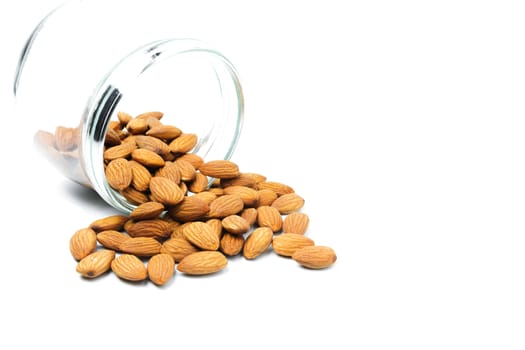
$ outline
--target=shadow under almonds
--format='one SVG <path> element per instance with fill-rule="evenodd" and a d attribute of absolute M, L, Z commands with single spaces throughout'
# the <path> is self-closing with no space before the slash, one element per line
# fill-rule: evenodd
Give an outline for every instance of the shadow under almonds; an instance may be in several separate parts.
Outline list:
<path fill-rule="evenodd" d="M 111 208 L 93 189 L 89 188 L 66 179 L 63 183 L 61 187 L 63 189 L 63 193 L 67 200 L 72 202 L 77 203 L 83 206 L 87 206 L 95 209 L 99 208 L 102 209 L 106 209 Z"/>

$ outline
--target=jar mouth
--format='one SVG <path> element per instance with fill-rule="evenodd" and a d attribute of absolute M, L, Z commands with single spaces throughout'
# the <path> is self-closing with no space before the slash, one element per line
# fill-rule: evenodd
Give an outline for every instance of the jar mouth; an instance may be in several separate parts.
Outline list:
<path fill-rule="evenodd" d="M 106 133 L 110 123 L 118 111 L 142 113 L 151 110 L 159 110 L 174 117 L 176 121 L 171 123 L 186 132 L 197 133 L 199 141 L 193 152 L 205 159 L 229 159 L 235 150 L 242 127 L 244 114 L 244 100 L 239 77 L 232 63 L 223 55 L 200 41 L 192 39 L 168 39 L 149 43 L 131 53 L 114 66 L 100 82 L 94 91 L 85 108 L 81 122 L 82 144 L 80 158 L 82 168 L 94 190 L 109 204 L 122 212 L 129 213 L 136 207 L 117 191 L 110 187 L 105 177 L 103 156 Z M 190 125 L 200 130 L 188 129 Z"/>

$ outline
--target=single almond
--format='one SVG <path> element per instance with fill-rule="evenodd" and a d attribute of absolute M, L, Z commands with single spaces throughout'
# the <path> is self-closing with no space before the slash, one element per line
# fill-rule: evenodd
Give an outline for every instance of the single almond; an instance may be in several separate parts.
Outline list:
<path fill-rule="evenodd" d="M 176 159 L 173 163 L 175 164 L 178 169 L 180 173 L 180 177 L 182 181 L 189 181 L 193 180 L 196 174 L 196 170 L 193 165 L 189 162 L 185 160 L 181 159 Z"/>
<path fill-rule="evenodd" d="M 283 232 L 288 233 L 305 234 L 308 228 L 309 222 L 309 218 L 307 214 L 295 212 L 286 216 L 283 222 Z"/>
<path fill-rule="evenodd" d="M 284 194 L 279 197 L 273 202 L 271 206 L 275 208 L 282 214 L 289 214 L 296 211 L 300 210 L 304 205 L 304 199 L 295 193 L 290 193 L 288 194 Z"/>
<path fill-rule="evenodd" d="M 175 270 L 175 264 L 174 260 L 172 256 L 168 254 L 161 254 L 163 253 L 152 256 L 149 260 L 147 266 L 147 270 L 149 279 L 155 284 L 159 286 L 164 285 L 173 277 Z"/>
<path fill-rule="evenodd" d="M 212 230 L 220 240 L 221 236 L 222 238 L 223 230 L 222 221 L 219 219 L 210 219 L 206 221 L 206 224 L 210 226 Z"/>
<path fill-rule="evenodd" d="M 200 166 L 204 163 L 204 161 L 202 157 L 194 153 L 186 153 L 177 158 L 177 159 L 186 161 L 193 165 L 193 167 L 197 170 L 198 170 Z"/>
<path fill-rule="evenodd" d="M 180 129 L 174 126 L 168 125 L 157 125 L 159 126 L 150 127 L 150 128 L 146 133 L 146 135 L 154 137 L 160 139 L 169 141 L 181 135 L 181 133 L 182 133 Z"/>
<path fill-rule="evenodd" d="M 126 158 L 131 155 L 131 154 L 137 147 L 135 143 L 136 142 L 124 142 L 119 145 L 107 148 L 104 152 L 103 155 L 104 160 L 109 161 L 120 158 Z"/>
<path fill-rule="evenodd" d="M 184 236 L 183 232 L 184 228 L 192 223 L 193 222 L 187 222 L 181 224 L 172 230 L 171 235 L 170 233 L 170 238 L 184 238 Z"/>
<path fill-rule="evenodd" d="M 135 141 L 139 149 L 147 149 L 161 156 L 164 156 L 170 153 L 170 149 L 166 143 L 159 139 L 151 136 L 139 135 L 135 135 Z"/>
<path fill-rule="evenodd" d="M 123 190 L 131 185 L 133 176 L 131 167 L 129 163 L 125 158 L 119 158 L 114 160 L 110 161 L 105 170 L 105 174 L 107 182 L 113 189 L 118 190 Z"/>
<path fill-rule="evenodd" d="M 239 169 L 238 165 L 228 160 L 213 160 L 203 164 L 199 167 L 199 171 L 204 175 L 216 178 L 234 178 L 240 175 Z"/>
<path fill-rule="evenodd" d="M 124 198 L 132 204 L 137 205 L 139 205 L 149 201 L 149 197 L 144 193 L 132 187 L 129 187 L 119 192 Z"/>
<path fill-rule="evenodd" d="M 234 256 L 239 254 L 242 250 L 245 240 L 243 235 L 224 233 L 220 241 L 220 249 L 225 255 L 230 256 Z"/>
<path fill-rule="evenodd" d="M 138 119 L 147 119 L 145 120 L 152 118 L 159 120 L 163 117 L 164 113 L 159 111 L 150 111 L 148 112 L 142 113 L 136 116 L 135 118 Z"/>
<path fill-rule="evenodd" d="M 179 136 L 171 141 L 169 145 L 171 152 L 176 153 L 188 153 L 197 145 L 198 139 L 196 134 L 186 134 L 184 133 Z"/>
<path fill-rule="evenodd" d="M 278 232 L 282 227 L 282 223 L 283 221 L 281 215 L 277 209 L 273 207 L 269 206 L 262 206 L 257 208 L 257 218 L 258 226 L 263 227 L 268 227 L 274 232 Z"/>
<path fill-rule="evenodd" d="M 167 178 L 163 177 L 159 177 L 155 176 L 150 181 L 150 186 L 149 186 L 151 193 L 155 198 L 159 202 L 166 205 L 175 205 L 181 202 L 184 198 L 184 193 L 177 184 Z"/>
<path fill-rule="evenodd" d="M 132 221 L 126 228 L 127 233 L 132 237 L 143 237 L 164 238 L 168 237 L 171 233 L 172 229 L 170 223 L 164 220 L 160 219 L 148 219 L 150 220 Z"/>
<path fill-rule="evenodd" d="M 257 184 L 257 188 L 260 190 L 265 189 L 269 189 L 273 191 L 279 196 L 286 194 L 295 192 L 293 188 L 289 186 L 279 182 L 269 181 L 265 181 Z"/>
<path fill-rule="evenodd" d="M 231 186 L 243 186 L 247 187 L 254 188 L 257 182 L 257 178 L 253 174 L 247 173 L 241 173 L 237 176 L 232 178 L 224 178 L 220 179 L 220 183 L 221 187 L 225 188 Z"/>
<path fill-rule="evenodd" d="M 196 221 L 184 227 L 183 232 L 184 237 L 190 242 L 196 246 L 204 250 L 218 250 L 220 242 L 219 238 L 212 230 L 210 226 L 203 222 Z"/>
<path fill-rule="evenodd" d="M 304 267 L 312 269 L 321 269 L 326 268 L 332 265 L 337 259 L 336 254 L 332 248 L 324 246 L 308 246 L 296 250 L 292 256 L 292 258 Z"/>
<path fill-rule="evenodd" d="M 194 221 L 204 217 L 207 213 L 209 209 L 208 204 L 202 200 L 197 197 L 193 196 L 186 196 L 181 202 L 173 206 L 168 209 L 168 215 L 175 220 L 181 222 L 185 222 Z"/>
<path fill-rule="evenodd" d="M 131 134 L 136 135 L 144 133 L 148 128 L 147 121 L 146 119 L 140 119 L 134 118 L 129 121 L 126 125 L 126 130 Z"/>
<path fill-rule="evenodd" d="M 103 246 L 107 249 L 119 251 L 121 246 L 126 240 L 130 239 L 130 236 L 118 231 L 112 230 L 108 230 L 97 233 L 97 241 Z"/>
<path fill-rule="evenodd" d="M 92 253 L 96 250 L 96 246 L 97 242 L 96 235 L 95 231 L 89 228 L 83 228 L 75 232 L 71 238 L 69 243 L 70 251 L 72 255 L 76 260 L 80 260 Z"/>
<path fill-rule="evenodd" d="M 149 168 L 157 168 L 162 167 L 165 163 L 164 159 L 156 153 L 147 149 L 136 149 L 131 152 L 132 159 Z"/>
<path fill-rule="evenodd" d="M 181 174 L 178 166 L 177 166 L 172 162 L 167 161 L 169 162 L 165 162 L 165 165 L 157 170 L 154 175 L 167 178 L 174 182 L 174 183 L 179 184 L 181 181 Z"/>
<path fill-rule="evenodd" d="M 132 254 L 137 256 L 146 257 L 152 256 L 159 253 L 161 248 L 161 243 L 154 238 L 150 237 L 135 237 L 125 240 L 120 246 L 120 251 L 125 253 Z"/>
<path fill-rule="evenodd" d="M 257 205 L 260 206 L 270 206 L 278 197 L 277 193 L 270 189 L 261 189 L 263 190 L 258 190 L 258 201 Z"/>
<path fill-rule="evenodd" d="M 239 213 L 244 207 L 244 203 L 242 199 L 237 195 L 222 195 L 217 198 L 210 203 L 208 216 L 214 218 L 222 218 L 231 215 Z"/>
<path fill-rule="evenodd" d="M 122 215 L 111 215 L 106 217 L 101 218 L 94 221 L 88 227 L 92 229 L 97 233 L 102 231 L 109 230 L 114 230 L 121 231 L 129 217 Z"/>
<path fill-rule="evenodd" d="M 104 145 L 107 147 L 111 147 L 113 146 L 120 145 L 121 143 L 120 135 L 118 131 L 114 130 L 115 129 L 108 128 L 104 141 Z"/>
<path fill-rule="evenodd" d="M 228 233 L 241 235 L 248 232 L 251 226 L 247 220 L 238 215 L 231 215 L 222 219 L 222 226 Z"/>
<path fill-rule="evenodd" d="M 194 194 L 192 197 L 198 198 L 204 201 L 205 202 L 209 205 L 211 202 L 217 198 L 217 196 L 216 194 L 209 191 L 204 191 Z"/>
<path fill-rule="evenodd" d="M 258 195 L 258 191 L 252 188 L 247 187 L 243 186 L 234 185 L 224 188 L 224 194 L 229 194 L 238 195 L 243 201 L 245 207 L 252 207 L 257 205 L 259 197 Z"/>
<path fill-rule="evenodd" d="M 252 232 L 245 241 L 243 249 L 243 256 L 247 259 L 254 259 L 259 256 L 268 249 L 272 241 L 273 233 L 271 229 L 267 227 L 260 227 L 252 231 Z"/>
<path fill-rule="evenodd" d="M 314 245 L 314 241 L 306 236 L 300 234 L 290 233 L 283 233 L 273 239 L 272 243 L 272 247 L 275 252 L 280 255 L 289 257 L 293 255 L 295 251 L 301 248 Z"/>
<path fill-rule="evenodd" d="M 194 193 L 197 193 L 202 192 L 206 190 L 208 186 L 208 177 L 204 175 L 201 173 L 197 172 L 188 187 L 188 190 Z"/>
<path fill-rule="evenodd" d="M 139 258 L 134 255 L 130 254 L 122 254 L 111 262 L 111 268 L 114 273 L 119 277 L 125 280 L 132 281 L 141 281 L 147 279 L 147 270 L 145 265 Z"/>
<path fill-rule="evenodd" d="M 223 269 L 227 266 L 228 261 L 226 257 L 220 252 L 216 251 L 203 251 L 199 252 L 193 253 L 183 258 L 177 266 L 177 269 L 181 272 L 191 275 L 201 275 L 214 273 L 219 271 Z"/>
<path fill-rule="evenodd" d="M 257 209 L 253 208 L 247 208 L 243 209 L 240 215 L 252 226 L 256 223 L 257 219 Z"/>
<path fill-rule="evenodd" d="M 161 253 L 169 254 L 176 262 L 180 262 L 184 257 L 192 253 L 199 251 L 197 247 L 196 247 L 184 238 L 171 238 L 162 243 Z"/>
<path fill-rule="evenodd" d="M 129 114 L 125 112 L 121 111 L 117 112 L 117 117 L 121 125 L 125 125 L 130 122 L 133 117 Z"/>
<path fill-rule="evenodd" d="M 140 205 L 133 210 L 130 214 L 130 218 L 136 220 L 141 220 L 154 219 L 159 217 L 159 216 L 165 209 L 163 204 L 156 202 L 147 202 Z"/>
<path fill-rule="evenodd" d="M 88 255 L 79 261 L 76 267 L 76 271 L 84 277 L 89 278 L 94 278 L 99 276 L 103 274 L 109 270 L 112 262 L 115 257 L 115 252 L 111 250 L 102 249 L 92 253 Z"/>

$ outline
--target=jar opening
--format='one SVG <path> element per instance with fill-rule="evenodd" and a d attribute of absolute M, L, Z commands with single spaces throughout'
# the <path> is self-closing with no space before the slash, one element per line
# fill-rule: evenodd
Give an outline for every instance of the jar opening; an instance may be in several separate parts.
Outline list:
<path fill-rule="evenodd" d="M 122 60 L 102 79 L 86 105 L 81 124 L 82 142 L 80 160 L 89 183 L 107 203 L 124 212 L 129 212 L 136 207 L 108 185 L 104 173 L 103 153 L 105 136 L 111 120 L 116 120 L 116 112 L 124 111 L 133 115 L 148 111 L 159 110 L 165 114 L 166 123 L 176 126 L 185 132 L 198 134 L 199 140 L 193 152 L 205 159 L 229 159 L 235 149 L 241 130 L 243 119 L 243 94 L 238 76 L 232 64 L 221 54 L 200 41 L 188 39 L 169 39 L 148 44 L 130 54 Z"/>

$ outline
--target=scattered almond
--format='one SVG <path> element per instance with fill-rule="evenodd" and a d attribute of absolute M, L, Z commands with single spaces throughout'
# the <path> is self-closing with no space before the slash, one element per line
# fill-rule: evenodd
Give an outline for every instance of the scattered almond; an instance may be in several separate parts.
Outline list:
<path fill-rule="evenodd" d="M 273 239 L 272 243 L 272 247 L 275 252 L 280 255 L 285 256 L 292 256 L 295 252 L 297 250 L 303 247 L 310 246 L 314 246 L 314 241 L 306 236 L 300 234 L 290 233 L 283 233 Z"/>
<path fill-rule="evenodd" d="M 244 244 L 243 252 L 243 256 L 247 259 L 253 259 L 259 256 L 268 249 L 272 241 L 273 233 L 271 229 L 267 227 L 261 227 L 256 229 L 249 235 Z"/>
<path fill-rule="evenodd" d="M 152 256 L 149 260 L 147 266 L 147 271 L 149 279 L 155 284 L 160 286 L 164 285 L 172 278 L 175 271 L 175 263 L 173 258 L 171 255 L 162 253 Z"/>
<path fill-rule="evenodd" d="M 309 246 L 296 250 L 292 256 L 292 259 L 296 261 L 301 265 L 307 268 L 314 269 L 321 269 L 326 268 L 330 266 L 335 262 L 337 258 L 334 250 L 328 247 L 322 246 Z"/>
<path fill-rule="evenodd" d="M 216 251 L 202 251 L 193 253 L 183 258 L 178 265 L 177 268 L 180 272 L 191 275 L 201 275 L 214 273 L 219 271 L 223 269 L 227 266 L 228 261 L 226 257 L 220 252 Z"/>
<path fill-rule="evenodd" d="M 122 254 L 115 258 L 111 263 L 111 270 L 119 277 L 125 280 L 132 281 L 141 281 L 147 279 L 147 271 L 146 267 L 142 261 L 134 255 L 128 254 Z"/>
<path fill-rule="evenodd" d="M 295 212 L 286 216 L 283 222 L 283 232 L 288 233 L 305 234 L 308 228 L 309 222 L 309 218 L 307 214 Z"/>
<path fill-rule="evenodd" d="M 84 277 L 89 278 L 94 278 L 99 276 L 103 274 L 109 270 L 112 262 L 115 257 L 115 252 L 111 250 L 102 249 L 104 250 L 99 250 L 88 255 L 79 261 L 75 270 L 79 273 Z"/>
<path fill-rule="evenodd" d="M 80 260 L 92 253 L 96 250 L 97 238 L 95 231 L 89 228 L 86 228 L 76 231 L 70 240 L 70 251 L 72 255 L 76 260 Z"/>

